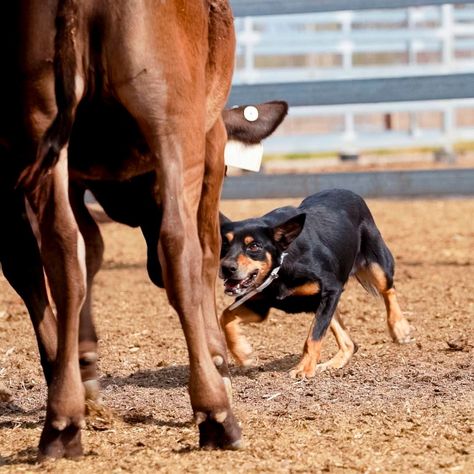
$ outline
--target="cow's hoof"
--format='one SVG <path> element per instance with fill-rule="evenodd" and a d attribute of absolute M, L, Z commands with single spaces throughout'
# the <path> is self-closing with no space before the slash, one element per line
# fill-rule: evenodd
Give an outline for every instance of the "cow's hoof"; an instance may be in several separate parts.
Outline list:
<path fill-rule="evenodd" d="M 39 461 L 50 458 L 76 458 L 82 456 L 83 452 L 81 442 L 81 427 L 72 424 L 62 429 L 58 429 L 52 426 L 50 423 L 46 422 L 41 435 L 39 446 L 39 457 L 38 455 Z"/>
<path fill-rule="evenodd" d="M 195 418 L 199 428 L 199 432 L 200 436 L 199 443 L 200 448 L 207 449 L 225 449 L 234 450 L 242 448 L 241 429 L 233 413 L 229 410 L 225 410 L 211 415 L 201 412 L 196 413 Z"/>
<path fill-rule="evenodd" d="M 101 398 L 99 382 L 96 380 L 87 380 L 83 382 L 83 384 L 85 392 L 85 400 L 94 402 L 98 404 L 101 404 L 102 400 Z"/>

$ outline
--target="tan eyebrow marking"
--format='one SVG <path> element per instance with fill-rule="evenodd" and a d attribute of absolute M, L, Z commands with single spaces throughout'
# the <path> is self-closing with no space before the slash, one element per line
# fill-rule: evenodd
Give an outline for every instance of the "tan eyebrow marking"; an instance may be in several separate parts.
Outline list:
<path fill-rule="evenodd" d="M 251 236 L 246 236 L 244 239 L 244 241 L 245 245 L 249 245 L 250 243 L 254 242 L 254 238 Z"/>
<path fill-rule="evenodd" d="M 234 234 L 233 232 L 229 232 L 225 234 L 225 236 L 229 242 L 233 242 L 232 241 L 234 238 Z"/>

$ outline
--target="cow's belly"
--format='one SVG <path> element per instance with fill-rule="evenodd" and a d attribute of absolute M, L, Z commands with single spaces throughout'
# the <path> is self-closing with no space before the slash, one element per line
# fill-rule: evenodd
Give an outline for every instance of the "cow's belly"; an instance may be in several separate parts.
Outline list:
<path fill-rule="evenodd" d="M 69 163 L 71 179 L 77 178 L 91 180 L 124 181 L 156 169 L 145 141 L 142 136 L 138 127 L 133 119 L 121 105 L 116 103 L 97 103 L 83 103 L 79 107 L 69 146 Z"/>

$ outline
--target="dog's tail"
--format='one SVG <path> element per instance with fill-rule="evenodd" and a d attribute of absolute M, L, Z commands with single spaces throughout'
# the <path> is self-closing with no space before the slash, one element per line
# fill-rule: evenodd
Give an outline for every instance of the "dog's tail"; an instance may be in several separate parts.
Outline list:
<path fill-rule="evenodd" d="M 29 188 L 36 186 L 42 177 L 58 162 L 60 152 L 68 142 L 72 129 L 76 104 L 75 80 L 77 65 L 75 45 L 75 37 L 78 20 L 76 0 L 59 0 L 56 18 L 56 27 L 54 61 L 55 96 L 57 108 L 57 115 L 41 139 L 37 149 L 35 160 L 24 170 L 19 179 L 19 185 Z"/>

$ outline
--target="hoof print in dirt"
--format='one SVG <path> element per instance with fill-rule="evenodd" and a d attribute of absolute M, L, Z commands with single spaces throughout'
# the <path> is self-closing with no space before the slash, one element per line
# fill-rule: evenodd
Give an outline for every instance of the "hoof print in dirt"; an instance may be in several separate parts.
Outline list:
<path fill-rule="evenodd" d="M 469 343 L 468 339 L 463 337 L 459 337 L 458 339 L 451 341 L 446 341 L 446 342 L 448 346 L 447 350 L 455 352 L 459 351 L 468 352 L 473 346 Z"/>
<path fill-rule="evenodd" d="M 8 388 L 1 384 L 0 385 L 0 402 L 3 403 L 9 403 L 12 398 L 12 393 Z"/>

